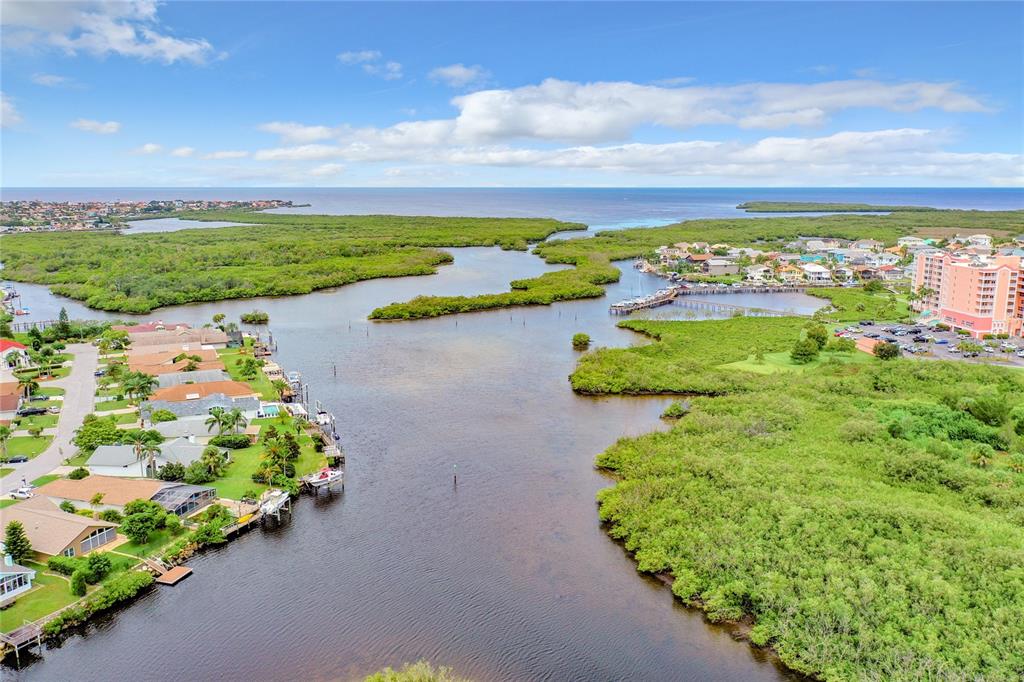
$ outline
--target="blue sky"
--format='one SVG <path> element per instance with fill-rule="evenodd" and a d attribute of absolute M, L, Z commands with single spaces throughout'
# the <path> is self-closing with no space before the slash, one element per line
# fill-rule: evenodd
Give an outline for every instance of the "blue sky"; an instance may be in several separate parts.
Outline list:
<path fill-rule="evenodd" d="M 531 3 L 23 2 L 2 0 L 2 186 L 709 186 L 837 185 L 844 186 L 1019 186 L 1024 184 L 1024 3 Z"/>

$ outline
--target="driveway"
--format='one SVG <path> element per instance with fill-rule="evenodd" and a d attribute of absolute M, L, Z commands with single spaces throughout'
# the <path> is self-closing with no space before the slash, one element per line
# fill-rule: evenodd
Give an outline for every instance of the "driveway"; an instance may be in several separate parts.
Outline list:
<path fill-rule="evenodd" d="M 77 449 L 71 443 L 75 430 L 82 424 L 85 415 L 93 411 L 96 387 L 96 378 L 94 374 L 98 365 L 98 348 L 86 343 L 68 345 L 66 351 L 74 356 L 72 370 L 68 377 L 43 383 L 43 387 L 59 387 L 66 390 L 54 438 L 49 447 L 42 453 L 26 463 L 10 465 L 15 471 L 0 479 L 0 494 L 5 495 L 20 486 L 23 479 L 28 482 L 49 473 L 62 464 L 63 460 L 73 455 Z"/>

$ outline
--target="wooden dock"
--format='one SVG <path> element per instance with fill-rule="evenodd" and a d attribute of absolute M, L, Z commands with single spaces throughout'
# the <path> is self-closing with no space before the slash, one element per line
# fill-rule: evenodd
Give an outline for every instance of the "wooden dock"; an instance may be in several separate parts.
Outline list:
<path fill-rule="evenodd" d="M 173 586 L 185 578 L 192 574 L 192 569 L 186 566 L 175 566 L 157 577 L 154 581 L 159 584 Z"/>
<path fill-rule="evenodd" d="M 772 285 L 764 286 L 744 286 L 736 287 L 730 286 L 720 287 L 714 286 L 700 287 L 694 286 L 677 288 L 676 295 L 705 295 L 728 294 L 763 294 L 786 293 L 804 293 L 808 287 L 804 285 L 784 286 Z"/>

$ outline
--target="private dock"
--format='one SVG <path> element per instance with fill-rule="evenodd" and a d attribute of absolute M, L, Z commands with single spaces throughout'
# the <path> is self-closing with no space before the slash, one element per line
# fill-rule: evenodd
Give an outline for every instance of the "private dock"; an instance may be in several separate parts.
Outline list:
<path fill-rule="evenodd" d="M 713 286 L 701 287 L 697 286 L 677 287 L 677 295 L 701 295 L 724 294 L 764 294 L 787 293 L 803 293 L 809 288 L 805 285 L 745 285 L 740 287 L 730 286 Z"/>
<path fill-rule="evenodd" d="M 660 290 L 650 295 L 618 302 L 610 306 L 610 312 L 614 314 L 628 314 L 639 310 L 653 308 L 672 303 L 679 290 L 678 286 Z"/>
<path fill-rule="evenodd" d="M 175 585 L 182 580 L 192 574 L 192 569 L 186 566 L 175 566 L 156 578 L 155 582 L 159 584 L 171 586 Z"/>

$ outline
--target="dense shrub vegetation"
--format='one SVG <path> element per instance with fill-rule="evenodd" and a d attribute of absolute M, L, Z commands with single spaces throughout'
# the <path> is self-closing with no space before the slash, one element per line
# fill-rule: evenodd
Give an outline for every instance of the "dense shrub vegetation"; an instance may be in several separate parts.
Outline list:
<path fill-rule="evenodd" d="M 439 264 L 451 262 L 451 255 L 431 247 L 490 246 L 519 250 L 560 230 L 584 228 L 580 225 L 542 219 L 444 218 L 389 216 L 321 216 L 254 213 L 204 213 L 188 217 L 249 223 L 256 226 L 185 230 L 167 233 L 130 234 L 102 233 L 26 233 L 3 237 L 5 278 L 50 285 L 54 292 L 80 300 L 93 308 L 142 314 L 160 306 L 254 296 L 298 294 L 378 277 L 432 274 Z"/>
<path fill-rule="evenodd" d="M 617 485 L 599 492 L 600 513 L 612 536 L 622 540 L 642 571 L 671 573 L 674 594 L 718 620 L 752 619 L 751 641 L 774 648 L 789 667 L 828 679 L 1022 679 L 1024 671 L 1024 481 L 1024 460 L 1018 426 L 1024 431 L 1024 380 L 1010 370 L 959 363 L 900 360 L 862 364 L 823 364 L 810 371 L 765 375 L 718 371 L 715 365 L 747 355 L 754 338 L 768 349 L 785 350 L 799 337 L 802 320 L 743 318 L 708 322 L 630 322 L 625 325 L 661 340 L 644 347 L 598 350 L 583 357 L 571 381 L 576 388 L 598 393 L 695 392 L 690 412 L 669 431 L 621 441 L 598 458 L 598 465 L 616 476 Z"/>
<path fill-rule="evenodd" d="M 527 304 L 549 304 L 561 300 L 603 296 L 602 284 L 618 281 L 620 272 L 610 261 L 646 256 L 660 245 L 698 241 L 764 248 L 776 248 L 800 236 L 827 236 L 852 239 L 871 238 L 892 244 L 898 237 L 919 232 L 940 233 L 945 229 L 955 232 L 967 229 L 1001 235 L 1017 234 L 1024 223 L 1024 211 L 992 212 L 933 210 L 915 210 L 884 215 L 849 215 L 693 220 L 658 228 L 640 228 L 600 232 L 594 238 L 547 241 L 537 245 L 535 252 L 549 263 L 574 265 L 574 269 L 547 273 L 534 278 L 511 282 L 511 292 L 470 297 L 423 297 L 378 308 L 371 313 L 372 319 L 409 319 Z"/>
<path fill-rule="evenodd" d="M 112 578 L 106 585 L 79 604 L 61 612 L 57 617 L 45 624 L 43 630 L 46 635 L 51 637 L 60 633 L 63 629 L 84 623 L 94 614 L 104 611 L 122 602 L 128 601 L 153 584 L 154 578 L 150 573 L 131 571 Z"/>

